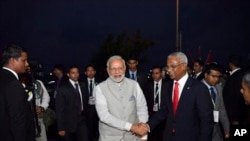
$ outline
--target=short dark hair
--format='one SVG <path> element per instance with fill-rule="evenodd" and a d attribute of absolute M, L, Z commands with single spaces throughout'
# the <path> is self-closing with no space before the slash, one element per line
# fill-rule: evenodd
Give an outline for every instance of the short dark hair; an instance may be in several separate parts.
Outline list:
<path fill-rule="evenodd" d="M 67 73 L 68 73 L 72 70 L 70 69 L 77 68 L 80 72 L 80 68 L 76 65 L 72 65 L 68 68 Z"/>
<path fill-rule="evenodd" d="M 213 70 L 217 71 L 222 72 L 222 68 L 217 64 L 213 63 L 209 63 L 211 64 L 206 65 L 204 69 L 204 73 L 210 74 L 211 70 Z"/>
<path fill-rule="evenodd" d="M 194 62 L 199 64 L 200 66 L 204 67 L 204 62 L 202 60 L 198 59 L 197 59 L 195 60 L 194 61 Z"/>
<path fill-rule="evenodd" d="M 241 66 L 241 57 L 237 55 L 233 55 L 229 57 L 229 63 L 233 64 L 234 66 L 239 67 Z"/>
<path fill-rule="evenodd" d="M 21 54 L 24 52 L 27 52 L 25 49 L 17 45 L 11 44 L 12 45 L 8 45 L 4 50 L 2 54 L 2 64 L 4 65 L 8 64 L 9 60 L 12 58 L 16 59 L 17 60 L 20 56 L 21 58 Z"/>
<path fill-rule="evenodd" d="M 65 69 L 64 65 L 60 64 L 56 64 L 55 66 L 54 64 L 53 70 L 56 69 L 60 70 L 62 73 L 65 73 Z"/>
<path fill-rule="evenodd" d="M 84 70 L 87 71 L 87 68 L 90 67 L 91 67 L 95 70 L 96 70 L 95 66 L 93 64 L 89 64 L 85 66 Z"/>
<path fill-rule="evenodd" d="M 131 60 L 135 60 L 138 61 L 138 57 L 135 55 L 129 55 L 127 59 L 127 61 Z"/>
<path fill-rule="evenodd" d="M 153 66 L 151 70 L 156 69 L 160 69 L 160 71 L 162 71 L 162 67 L 157 65 L 156 65 L 154 66 Z"/>

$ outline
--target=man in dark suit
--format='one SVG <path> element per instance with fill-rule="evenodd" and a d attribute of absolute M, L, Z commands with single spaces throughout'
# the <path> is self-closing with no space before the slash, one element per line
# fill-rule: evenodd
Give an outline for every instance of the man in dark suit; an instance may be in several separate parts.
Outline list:
<path fill-rule="evenodd" d="M 134 56 L 130 56 L 128 59 L 126 65 L 127 63 L 128 68 L 125 73 L 125 77 L 132 79 L 138 82 L 142 90 L 144 91 L 145 86 L 147 81 L 147 77 L 146 73 L 140 70 L 138 70 L 138 66 L 139 62 L 137 58 Z"/>
<path fill-rule="evenodd" d="M 86 90 L 85 88 L 84 96 L 87 101 L 88 101 L 87 108 L 87 120 L 88 132 L 89 140 L 92 141 L 97 141 L 99 137 L 98 126 L 98 122 L 99 120 L 95 106 L 95 98 L 93 95 L 93 90 L 95 86 L 99 83 L 99 80 L 95 77 L 96 73 L 95 67 L 92 65 L 87 65 L 85 68 L 85 72 L 84 72 L 86 76 L 86 79 L 84 79 L 84 83 Z"/>
<path fill-rule="evenodd" d="M 88 137 L 86 121 L 86 116 L 87 112 L 86 108 L 87 106 L 86 104 L 87 102 L 83 96 L 83 92 L 85 91 L 84 85 L 80 82 L 78 81 L 79 77 L 79 69 L 77 66 L 73 66 L 69 68 L 67 75 L 69 77 L 69 81 L 64 81 L 64 83 L 59 86 L 58 92 L 56 100 L 56 110 L 57 122 L 58 132 L 59 136 L 61 136 L 63 141 L 88 141 Z"/>
<path fill-rule="evenodd" d="M 246 119 L 247 115 L 247 108 L 245 104 L 243 96 L 240 92 L 241 88 L 241 83 L 244 72 L 243 71 L 241 68 L 241 60 L 240 56 L 236 55 L 233 55 L 229 57 L 229 63 L 228 63 L 230 70 L 230 75 L 226 81 L 223 90 L 223 95 L 225 107 L 227 112 L 230 124 L 230 130 L 232 135 L 233 135 L 236 128 L 239 128 L 239 125 L 243 125 Z"/>
<path fill-rule="evenodd" d="M 161 101 L 162 97 L 165 97 L 167 92 L 166 90 L 166 86 L 167 82 L 162 78 L 162 67 L 158 66 L 154 66 L 152 69 L 152 81 L 149 81 L 146 88 L 145 89 L 145 96 L 147 103 L 149 115 L 149 119 L 150 118 L 161 108 Z M 162 141 L 162 133 L 164 129 L 165 125 L 164 126 L 165 121 L 166 120 L 162 121 L 160 125 L 155 129 L 151 132 L 149 134 L 148 141 Z"/>
<path fill-rule="evenodd" d="M 194 61 L 194 63 L 193 67 L 194 73 L 193 78 L 197 80 L 202 80 L 204 77 L 203 68 L 204 70 L 204 62 L 202 60 L 198 59 Z"/>
<path fill-rule="evenodd" d="M 28 95 L 25 91 L 18 77 L 17 73 L 24 73 L 28 67 L 27 56 L 27 52 L 19 46 L 15 45 L 9 45 L 4 51 L 2 55 L 2 59 L 3 67 L 0 72 L 0 130 L 0 134 L 1 140 L 8 141 L 35 141 L 35 134 L 34 132 L 35 128 L 33 123 L 34 119 L 31 109 L 31 103 L 27 102 Z"/>
<path fill-rule="evenodd" d="M 167 59 L 167 70 L 169 75 L 172 80 L 167 87 L 167 96 L 162 98 L 161 109 L 149 120 L 148 125 L 151 132 L 162 120 L 166 119 L 165 128 L 163 132 L 163 141 L 183 141 L 187 140 L 194 141 L 211 141 L 214 122 L 213 121 L 213 106 L 211 101 L 209 92 L 205 85 L 200 82 L 189 77 L 187 73 L 187 65 L 188 61 L 186 55 L 181 52 L 176 52 L 169 55 Z M 143 128 L 145 132 L 145 125 L 140 125 L 141 129 L 140 133 L 143 133 Z"/>

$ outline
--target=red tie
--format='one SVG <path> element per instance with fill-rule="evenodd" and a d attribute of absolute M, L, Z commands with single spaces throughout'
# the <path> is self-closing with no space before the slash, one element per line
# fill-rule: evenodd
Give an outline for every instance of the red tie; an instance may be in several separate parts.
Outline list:
<path fill-rule="evenodd" d="M 177 82 L 175 82 L 174 90 L 173 103 L 173 112 L 175 116 L 175 114 L 178 106 L 179 94 L 179 87 L 178 89 L 179 83 Z"/>

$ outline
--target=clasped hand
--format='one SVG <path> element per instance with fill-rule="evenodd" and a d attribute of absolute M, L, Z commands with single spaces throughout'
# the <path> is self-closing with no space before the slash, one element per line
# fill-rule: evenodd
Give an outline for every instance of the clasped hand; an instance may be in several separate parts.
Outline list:
<path fill-rule="evenodd" d="M 137 135 L 138 136 L 142 136 L 146 135 L 149 131 L 149 126 L 145 123 L 135 123 L 137 124 L 133 124 L 131 128 L 131 132 Z"/>

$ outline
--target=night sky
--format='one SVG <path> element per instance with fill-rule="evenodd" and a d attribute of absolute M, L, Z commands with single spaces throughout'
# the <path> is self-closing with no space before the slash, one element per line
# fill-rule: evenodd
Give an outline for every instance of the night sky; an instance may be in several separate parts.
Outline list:
<path fill-rule="evenodd" d="M 26 48 L 29 53 L 29 59 L 37 61 L 43 64 L 46 71 L 51 70 L 54 64 L 61 63 L 66 65 L 77 64 L 82 67 L 89 63 L 91 56 L 101 45 L 109 33 L 120 34 L 126 30 L 132 37 L 137 29 L 141 29 L 143 39 L 155 40 L 155 46 L 149 50 L 148 55 L 151 60 L 144 68 L 148 68 L 155 64 L 160 64 L 165 65 L 165 60 L 168 54 L 176 50 L 175 45 L 175 9 L 176 5 L 175 0 L 62 0 L 58 1 L 54 0 L 44 0 L 40 1 L 28 0 L 0 0 L 0 49 L 4 48 L 8 44 L 14 43 Z M 244 64 L 249 65 L 250 51 L 250 15 L 250 5 L 248 0 L 180 0 L 180 30 L 182 34 L 182 51 L 186 53 L 189 48 L 194 58 L 198 57 L 198 47 L 200 46 L 203 60 L 205 60 L 209 50 L 211 50 L 214 60 L 224 65 L 229 55 L 234 54 L 240 54 L 244 60 Z"/>

